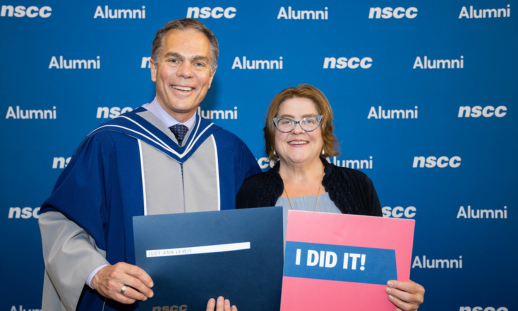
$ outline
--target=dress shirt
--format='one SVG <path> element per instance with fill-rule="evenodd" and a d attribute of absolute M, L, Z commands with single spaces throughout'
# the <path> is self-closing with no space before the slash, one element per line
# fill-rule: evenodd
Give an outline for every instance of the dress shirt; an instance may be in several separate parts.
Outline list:
<path fill-rule="evenodd" d="M 196 117 L 196 111 L 191 118 L 186 121 L 182 123 L 178 121 L 171 116 L 164 110 L 155 97 L 155 99 L 151 103 L 145 104 L 142 107 L 153 113 L 157 117 L 165 124 L 168 128 L 179 123 L 184 125 L 191 129 L 195 123 Z"/>

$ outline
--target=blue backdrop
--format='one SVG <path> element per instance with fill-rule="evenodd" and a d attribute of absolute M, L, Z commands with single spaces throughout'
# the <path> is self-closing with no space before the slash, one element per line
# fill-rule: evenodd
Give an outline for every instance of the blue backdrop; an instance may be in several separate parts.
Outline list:
<path fill-rule="evenodd" d="M 335 114 L 336 135 L 341 143 L 341 155 L 330 159 L 333 163 L 363 170 L 374 182 L 386 216 L 416 219 L 416 227 L 411 278 L 426 287 L 425 302 L 420 310 L 502 311 L 518 309 L 515 293 L 518 225 L 517 215 L 518 131 L 518 38 L 517 1 L 406 1 L 277 1 L 245 2 L 220 0 L 179 3 L 167 1 L 137 1 L 67 2 L 51 0 L 1 2 L 0 21 L 0 109 L 6 117 L 0 119 L 0 137 L 4 143 L 1 154 L 0 238 L 3 246 L 0 267 L 2 276 L 0 310 L 40 310 L 44 268 L 38 224 L 39 206 L 48 197 L 57 178 L 80 141 L 97 126 L 124 111 L 128 111 L 152 100 L 155 92 L 148 67 L 151 45 L 155 32 L 170 20 L 186 17 L 197 17 L 214 32 L 220 43 L 219 65 L 212 87 L 201 106 L 201 113 L 219 125 L 235 133 L 246 142 L 264 169 L 268 168 L 262 135 L 265 111 L 271 99 L 284 88 L 304 83 L 315 85 L 327 95 Z"/>

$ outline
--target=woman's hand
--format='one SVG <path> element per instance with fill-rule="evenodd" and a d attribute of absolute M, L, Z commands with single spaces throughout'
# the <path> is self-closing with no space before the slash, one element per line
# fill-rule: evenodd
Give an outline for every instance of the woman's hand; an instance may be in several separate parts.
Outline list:
<path fill-rule="evenodd" d="M 230 302 L 228 299 L 223 299 L 225 298 L 221 296 L 217 298 L 217 303 L 213 298 L 209 299 L 207 306 L 206 311 L 238 311 L 236 306 L 231 307 Z M 213 308 L 217 307 L 216 308 L 216 309 Z"/>
<path fill-rule="evenodd" d="M 388 294 L 388 299 L 397 307 L 396 311 L 413 311 L 417 310 L 419 306 L 423 303 L 424 299 L 424 294 L 425 290 L 424 287 L 412 281 L 406 282 L 402 282 L 391 280 L 387 282 L 386 294 Z"/>

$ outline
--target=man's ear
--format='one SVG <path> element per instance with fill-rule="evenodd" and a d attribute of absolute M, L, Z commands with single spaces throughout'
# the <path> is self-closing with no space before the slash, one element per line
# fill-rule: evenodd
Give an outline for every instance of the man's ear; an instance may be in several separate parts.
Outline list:
<path fill-rule="evenodd" d="M 158 63 L 156 65 L 153 59 L 150 59 L 150 64 L 151 76 L 151 80 L 154 82 L 156 82 L 157 69 Z"/>

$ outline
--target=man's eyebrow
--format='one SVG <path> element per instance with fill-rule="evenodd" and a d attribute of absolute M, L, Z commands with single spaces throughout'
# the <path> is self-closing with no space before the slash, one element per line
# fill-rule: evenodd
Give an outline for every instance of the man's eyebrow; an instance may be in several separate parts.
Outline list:
<path fill-rule="evenodd" d="M 192 60 L 193 61 L 204 61 L 208 62 L 209 60 L 209 58 L 205 56 L 199 55 L 197 55 L 193 57 Z"/>
<path fill-rule="evenodd" d="M 186 59 L 185 58 L 184 56 L 177 52 L 169 52 L 164 55 L 164 58 L 178 58 L 182 60 Z M 200 55 L 196 55 L 191 58 L 191 61 L 204 61 L 208 62 L 209 60 L 210 59 L 206 56 Z"/>
<path fill-rule="evenodd" d="M 169 52 L 165 54 L 164 57 L 165 58 L 174 57 L 183 59 L 183 56 L 176 52 Z"/>

